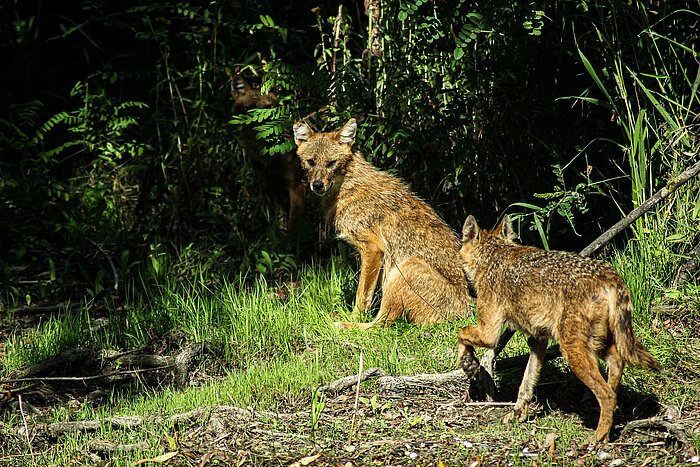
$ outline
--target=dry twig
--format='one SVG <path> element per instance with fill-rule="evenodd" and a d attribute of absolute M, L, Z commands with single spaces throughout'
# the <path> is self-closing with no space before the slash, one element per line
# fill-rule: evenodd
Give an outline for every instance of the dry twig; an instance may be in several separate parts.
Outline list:
<path fill-rule="evenodd" d="M 655 417 L 639 420 L 634 420 L 627 423 L 620 433 L 620 437 L 629 435 L 630 431 L 642 428 L 647 428 L 664 429 L 669 433 L 677 440 L 684 445 L 688 445 L 688 439 L 684 429 L 680 425 L 672 423 L 661 418 Z"/>

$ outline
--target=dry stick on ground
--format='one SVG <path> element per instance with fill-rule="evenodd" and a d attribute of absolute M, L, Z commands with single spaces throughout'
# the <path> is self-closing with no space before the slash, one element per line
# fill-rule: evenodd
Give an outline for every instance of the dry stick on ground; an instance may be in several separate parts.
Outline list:
<path fill-rule="evenodd" d="M 27 444 L 29 448 L 30 454 L 34 455 L 33 454 L 33 449 L 31 441 L 29 434 L 29 431 L 27 423 L 26 415 L 25 415 L 22 401 L 22 397 L 21 393 L 18 397 L 19 404 L 19 408 L 22 418 L 25 431 L 25 436 Z"/>
<path fill-rule="evenodd" d="M 467 378 L 462 369 L 441 373 L 418 374 L 412 375 L 388 375 L 382 368 L 372 367 L 356 375 L 342 377 L 318 388 L 319 392 L 331 395 L 337 395 L 346 390 L 354 387 L 359 383 L 372 378 L 377 378 L 377 385 L 383 392 L 412 392 L 423 389 L 433 389 L 441 385 L 468 382 Z M 497 362 L 496 367 L 498 371 L 521 367 L 525 364 L 529 356 L 525 355 L 506 358 Z M 559 356 L 558 346 L 554 346 L 545 353 L 545 360 L 549 360 Z"/>
<path fill-rule="evenodd" d="M 634 420 L 627 423 L 621 432 L 620 437 L 627 435 L 631 431 L 640 428 L 659 428 L 664 429 L 678 440 L 682 444 L 687 445 L 689 441 L 684 430 L 680 425 L 672 423 L 657 417 L 639 420 Z"/>
<path fill-rule="evenodd" d="M 144 451 L 150 448 L 148 441 L 143 441 L 139 443 L 127 444 L 117 444 L 104 440 L 97 439 L 89 441 L 87 450 L 106 453 L 120 453 L 132 451 Z"/>
<path fill-rule="evenodd" d="M 139 428 L 148 423 L 157 424 L 169 423 L 176 424 L 182 424 L 197 420 L 204 420 L 207 424 L 223 420 L 249 421 L 253 419 L 290 419 L 309 416 L 308 412 L 284 414 L 247 409 L 234 406 L 223 405 L 210 408 L 198 408 L 191 411 L 170 416 L 155 416 L 151 417 L 135 416 L 120 416 L 97 420 L 91 420 L 64 422 L 57 422 L 46 424 L 36 424 L 28 430 L 40 432 L 53 436 L 65 434 L 96 431 L 106 427 L 123 430 Z M 16 430 L 17 434 L 24 437 L 27 429 L 23 427 Z"/>
<path fill-rule="evenodd" d="M 13 311 L 15 314 L 38 313 L 47 313 L 64 310 L 69 311 L 81 305 L 81 302 L 73 301 L 70 301 L 52 305 L 38 306 L 28 306 L 14 309 Z"/>
<path fill-rule="evenodd" d="M 120 378 L 124 376 L 131 376 L 141 373 L 158 370 L 171 369 L 174 374 L 174 382 L 180 387 L 186 386 L 192 360 L 206 348 L 206 343 L 197 342 L 187 345 L 177 356 L 141 355 L 125 354 L 114 360 L 121 365 L 138 366 L 139 369 L 125 370 L 102 374 L 85 376 L 43 376 L 59 370 L 63 370 L 75 364 L 85 365 L 93 360 L 95 356 L 92 350 L 82 347 L 74 347 L 49 358 L 25 370 L 13 372 L 8 379 L 0 380 L 0 384 L 27 382 L 70 381 L 85 381 Z"/>
<path fill-rule="evenodd" d="M 354 432 L 357 414 L 358 414 L 359 401 L 360 387 L 360 379 L 362 375 L 363 371 L 363 353 L 364 352 L 360 351 L 359 360 L 359 365 L 357 378 L 355 399 L 354 408 L 350 430 L 348 441 L 349 446 L 352 442 Z"/>
<path fill-rule="evenodd" d="M 658 191 L 601 235 L 579 253 L 583 256 L 590 256 L 611 240 L 618 234 L 657 204 L 663 200 L 692 178 L 700 173 L 700 160 L 669 182 L 665 187 Z M 482 358 L 478 380 L 480 394 L 488 400 L 496 400 L 496 389 L 493 378 L 494 374 L 494 364 L 495 358 L 513 336 L 514 332 L 507 328 L 502 333 L 495 348 L 487 351 Z"/>

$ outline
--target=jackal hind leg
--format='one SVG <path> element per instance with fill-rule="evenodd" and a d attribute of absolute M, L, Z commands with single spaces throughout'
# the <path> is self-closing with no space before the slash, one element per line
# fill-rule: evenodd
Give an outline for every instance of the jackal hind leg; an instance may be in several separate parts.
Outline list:
<path fill-rule="evenodd" d="M 548 338 L 542 338 L 528 337 L 528 343 L 530 350 L 530 354 L 529 358 L 518 393 L 518 398 L 513 413 L 520 421 L 526 420 L 529 402 L 532 400 L 536 386 L 539 380 L 546 350 L 547 350 Z"/>
<path fill-rule="evenodd" d="M 625 364 L 620 355 L 616 345 L 613 342 L 606 351 L 605 359 L 608 369 L 608 376 L 607 381 L 610 388 L 616 396 L 622 376 L 624 370 Z"/>
<path fill-rule="evenodd" d="M 431 283 L 432 275 L 437 274 L 432 268 L 422 261 L 411 257 L 399 264 L 393 265 L 385 274 L 383 282 L 382 299 L 379 312 L 373 321 L 362 328 L 377 326 L 387 326 L 403 315 L 408 321 L 421 325 L 433 324 L 442 320 L 442 315 L 439 303 L 435 303 L 435 291 L 426 286 Z"/>
<path fill-rule="evenodd" d="M 612 427 L 612 418 L 615 407 L 616 400 L 615 393 L 603 377 L 600 370 L 596 353 L 591 350 L 587 342 L 566 342 L 562 340 L 560 347 L 564 355 L 567 359 L 570 367 L 576 375 L 593 393 L 597 398 L 600 408 L 600 414 L 598 423 L 595 434 L 595 441 L 600 442 L 607 442 L 610 431 Z"/>

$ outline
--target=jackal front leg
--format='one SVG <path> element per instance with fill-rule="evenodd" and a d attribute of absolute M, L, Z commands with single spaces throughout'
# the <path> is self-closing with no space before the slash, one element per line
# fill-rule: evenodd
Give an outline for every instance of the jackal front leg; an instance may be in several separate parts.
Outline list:
<path fill-rule="evenodd" d="M 477 313 L 479 316 L 479 324 L 476 326 L 464 326 L 458 333 L 458 356 L 460 365 L 469 378 L 473 378 L 477 376 L 480 365 L 474 354 L 474 347 L 480 347 L 493 348 L 496 344 L 504 321 L 501 317 L 496 315 L 497 309 L 481 306 L 478 302 L 477 307 Z"/>
<path fill-rule="evenodd" d="M 363 312 L 371 306 L 374 293 L 383 261 L 384 252 L 371 245 L 366 245 L 361 250 L 361 268 L 359 282 L 356 294 L 355 304 L 353 312 L 353 316 L 356 320 L 361 312 Z"/>

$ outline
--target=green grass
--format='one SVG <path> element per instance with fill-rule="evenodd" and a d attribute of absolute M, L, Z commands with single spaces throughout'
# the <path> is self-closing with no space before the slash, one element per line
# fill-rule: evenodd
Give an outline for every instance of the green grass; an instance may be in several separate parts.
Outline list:
<path fill-rule="evenodd" d="M 391 327 L 360 331 L 337 331 L 331 323 L 349 318 L 356 280 L 355 266 L 333 260 L 327 264 L 302 267 L 286 285 L 271 283 L 260 277 L 208 283 L 206 276 L 190 281 L 174 281 L 151 286 L 138 296 L 133 290 L 124 308 L 110 310 L 108 325 L 97 327 L 87 307 L 49 320 L 27 332 L 16 332 L 7 344 L 2 363 L 3 375 L 76 345 L 117 350 L 156 348 L 165 341 L 170 342 L 172 355 L 189 342 L 209 342 L 210 349 L 206 357 L 211 378 L 182 390 L 168 384 L 158 387 L 137 386 L 129 391 L 112 391 L 107 402 L 96 407 L 84 400 L 77 406 L 53 406 L 41 419 L 52 421 L 100 419 L 117 415 L 169 415 L 197 408 L 224 404 L 277 412 L 300 411 L 310 413 L 319 400 L 311 397 L 314 389 L 337 378 L 357 373 L 361 353 L 365 368 L 377 366 L 394 375 L 450 371 L 456 364 L 455 334 L 460 327 L 476 319 L 472 317 L 423 329 L 400 321 Z M 635 309 L 634 321 L 636 333 L 669 370 L 660 376 L 632 369 L 625 372 L 623 391 L 655 395 L 661 402 L 696 407 L 700 404 L 697 388 L 685 382 L 697 374 L 698 356 L 689 351 L 690 333 L 681 340 L 659 325 L 654 305 L 665 293 L 664 287 L 672 268 L 648 267 L 658 261 L 643 244 L 631 243 L 627 250 L 614 254 L 613 263 L 631 287 Z M 562 417 L 558 410 L 540 415 L 527 424 L 501 425 L 499 412 L 491 421 L 459 428 L 440 420 L 416 423 L 424 416 L 415 414 L 420 406 L 400 400 L 371 400 L 372 383 L 364 384 L 362 408 L 373 414 L 371 429 L 361 425 L 356 436 L 365 441 L 379 440 L 386 436 L 413 436 L 436 443 L 435 452 L 452 452 L 455 438 L 469 438 L 476 447 L 460 451 L 465 463 L 493 443 L 532 443 L 543 443 L 546 432 L 557 432 L 559 446 L 577 445 L 591 433 L 574 417 Z M 153 449 L 112 455 L 113 465 L 128 465 L 145 457 L 162 454 L 173 438 L 185 444 L 186 428 L 164 425 L 147 425 L 141 430 L 126 432 L 104 428 L 103 432 L 61 437 L 47 453 L 41 465 L 61 465 L 90 463 L 80 456 L 89 451 L 88 443 L 97 437 L 124 444 L 148 440 Z M 330 422 L 321 416 L 313 435 L 308 417 L 301 425 L 299 437 L 343 440 L 351 430 L 345 418 Z M 28 451 L 20 441 L 0 447 L 0 457 Z M 526 352 L 525 339 L 517 336 L 506 350 L 507 356 Z M 19 426 L 23 422 L 17 413 L 3 412 L 5 426 Z M 572 379 L 562 362 L 550 365 L 557 378 Z M 516 465 L 530 465 L 532 458 L 503 452 Z M 508 384 L 518 385 L 520 372 L 514 372 Z M 297 428 L 284 426 L 276 428 L 286 433 Z M 539 463 L 549 464 L 547 457 L 538 456 Z M 399 418 L 382 418 L 392 412 Z"/>

